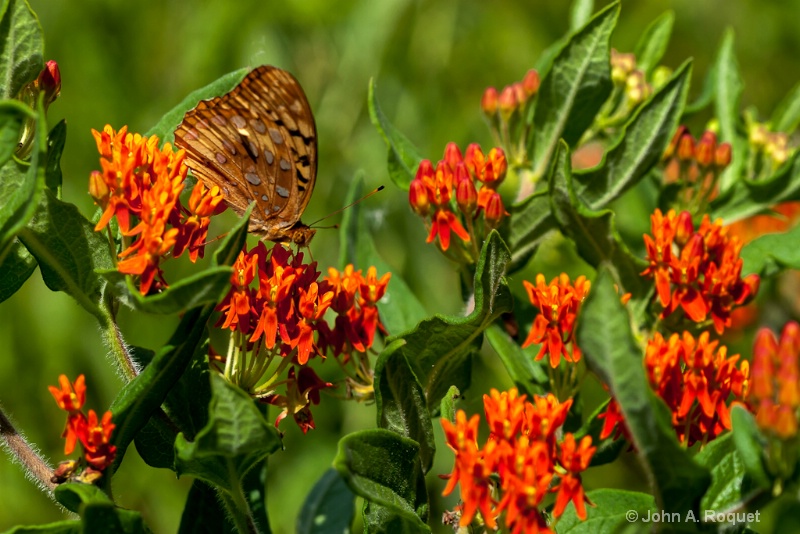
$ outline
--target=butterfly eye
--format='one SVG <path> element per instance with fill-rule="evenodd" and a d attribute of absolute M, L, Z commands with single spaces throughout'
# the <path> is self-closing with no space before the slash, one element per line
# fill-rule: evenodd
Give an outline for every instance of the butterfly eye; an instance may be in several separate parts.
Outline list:
<path fill-rule="evenodd" d="M 317 159 L 317 139 L 314 117 L 307 99 L 297 80 L 288 72 L 272 66 L 262 66 L 253 70 L 232 91 L 220 97 L 201 102 L 187 113 L 175 133 L 175 144 L 186 150 L 186 163 L 194 175 L 208 187 L 218 186 L 231 209 L 241 214 L 254 201 L 255 207 L 250 218 L 249 231 L 274 242 L 294 242 L 305 246 L 315 232 L 299 221 L 315 186 Z"/>

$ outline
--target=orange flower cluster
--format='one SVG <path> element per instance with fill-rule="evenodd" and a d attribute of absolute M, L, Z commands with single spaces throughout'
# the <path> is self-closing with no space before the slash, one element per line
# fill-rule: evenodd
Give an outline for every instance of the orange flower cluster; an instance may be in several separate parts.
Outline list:
<path fill-rule="evenodd" d="M 64 452 L 67 456 L 72 453 L 77 442 L 81 443 L 86 466 L 81 475 L 81 481 L 90 482 L 100 477 L 103 471 L 115 460 L 116 448 L 110 441 L 112 432 L 115 426 L 111 421 L 113 415 L 107 410 L 100 421 L 94 410 L 89 410 L 88 417 L 82 413 L 86 390 L 84 375 L 80 375 L 73 385 L 63 373 L 59 378 L 59 387 L 49 386 L 49 390 L 53 396 L 59 408 L 69 413 L 63 435 L 66 439 Z M 79 469 L 78 462 L 67 462 L 60 466 L 56 473 L 57 481 L 64 481 Z"/>
<path fill-rule="evenodd" d="M 475 243 L 478 237 L 475 233 L 474 221 L 482 212 L 486 231 L 497 227 L 507 214 L 497 188 L 505 177 L 507 169 L 506 155 L 501 148 L 494 148 L 485 156 L 479 145 L 474 143 L 468 147 L 464 156 L 456 143 L 448 143 L 444 157 L 434 168 L 430 160 L 423 160 L 420 164 L 415 178 L 410 184 L 409 201 L 413 210 L 423 218 L 431 217 L 431 225 L 427 242 L 432 242 L 438 235 L 440 248 L 446 252 L 450 246 L 451 230 L 465 243 Z M 480 190 L 476 190 L 475 181 L 482 183 Z M 458 218 L 454 212 L 456 207 L 461 214 Z M 468 230 L 463 227 L 462 220 L 466 222 Z"/>
<path fill-rule="evenodd" d="M 522 346 L 524 348 L 535 343 L 541 343 L 541 348 L 535 359 L 540 360 L 545 354 L 549 354 L 551 368 L 557 368 L 563 355 L 568 362 L 579 362 L 582 355 L 579 347 L 574 343 L 574 326 L 583 301 L 590 290 L 591 282 L 584 276 L 577 277 L 573 285 L 567 274 L 563 273 L 558 277 L 554 278 L 549 284 L 545 283 L 544 275 L 538 273 L 535 286 L 527 281 L 522 281 L 531 303 L 539 309 L 529 334 Z"/>
<path fill-rule="evenodd" d="M 696 339 L 688 332 L 683 332 L 683 336 L 674 333 L 667 341 L 659 332 L 648 342 L 644 362 L 650 385 L 658 396 L 662 398 L 672 412 L 672 423 L 680 441 L 690 447 L 697 441 L 705 443 L 718 437 L 723 431 L 731 429 L 730 408 L 733 401 L 744 401 L 748 387 L 749 363 L 745 360 L 739 361 L 739 355 L 727 357 L 727 348 L 719 345 L 718 341 L 709 341 L 709 332 L 704 332 Z M 605 414 L 600 417 L 606 418 L 600 439 L 608 437 L 623 418 L 616 401 L 612 400 Z M 617 435 L 625 429 L 617 428 Z"/>
<path fill-rule="evenodd" d="M 118 256 L 124 259 L 116 266 L 121 273 L 139 276 L 140 292 L 144 294 L 157 291 L 166 286 L 160 264 L 167 255 L 178 257 L 188 249 L 191 262 L 203 256 L 210 218 L 226 208 L 220 189 L 216 186 L 209 190 L 199 181 L 193 189 L 187 208 L 182 206 L 179 197 L 183 190 L 187 169 L 184 163 L 184 151 L 174 152 L 168 143 L 160 150 L 158 138 L 128 133 L 126 126 L 116 133 L 108 124 L 101 133 L 92 129 L 101 158 L 102 171 L 92 171 L 89 184 L 90 194 L 104 211 L 94 230 L 101 231 L 115 216 L 126 244 L 134 239 Z"/>
<path fill-rule="evenodd" d="M 798 409 L 800 403 L 800 326 L 797 322 L 791 321 L 785 325 L 778 341 L 772 331 L 766 328 L 760 329 L 755 339 L 751 388 L 748 399 L 753 408 L 756 420 L 760 428 L 773 434 L 783 440 L 795 437 L 798 431 Z"/>
<path fill-rule="evenodd" d="M 743 243 L 735 236 L 728 236 L 728 231 L 719 221 L 711 223 L 708 214 L 704 216 L 700 226 L 696 231 L 689 212 L 684 211 L 679 216 L 671 209 L 665 217 L 658 208 L 651 217 L 651 230 L 653 235 L 643 235 L 650 265 L 640 274 L 654 278 L 659 301 L 663 308 L 662 317 L 666 317 L 680 307 L 688 318 L 696 322 L 703 322 L 710 314 L 715 330 L 720 334 L 731 325 L 731 312 L 734 307 L 745 304 L 753 299 L 758 290 L 760 280 L 757 274 L 751 274 L 742 279 L 741 274 L 743 261 L 739 256 Z"/>
<path fill-rule="evenodd" d="M 504 87 L 500 92 L 494 87 L 489 87 L 485 90 L 481 100 L 481 110 L 492 122 L 499 117 L 502 121 L 508 122 L 513 114 L 517 111 L 524 120 L 524 111 L 529 101 L 537 94 L 540 83 L 539 73 L 532 68 L 524 76 L 523 80 Z"/>
<path fill-rule="evenodd" d="M 291 412 L 302 429 L 314 428 L 308 405 L 319 403 L 319 390 L 333 385 L 320 380 L 306 364 L 315 356 L 325 357 L 327 350 L 347 362 L 352 351 L 365 352 L 372 346 L 376 331 L 386 333 L 378 314 L 377 303 L 384 295 L 390 277 L 388 273 L 379 279 L 375 268 L 371 267 L 365 277 L 350 265 L 341 273 L 334 269 L 329 269 L 329 276 L 320 280 L 316 262 L 304 264 L 302 251 L 293 255 L 290 249 L 278 244 L 268 251 L 262 241 L 249 250 L 243 250 L 234 264 L 230 291 L 217 308 L 223 314 L 216 326 L 233 331 L 239 346 L 235 356 L 226 358 L 226 374 L 262 401 L 284 407 L 275 424 Z M 273 386 L 278 374 L 291 363 L 300 370 L 289 369 L 288 395 L 278 395 Z M 282 362 L 264 387 L 257 387 L 275 357 Z M 260 364 L 238 365 L 232 360 L 247 353 Z M 323 318 L 329 308 L 337 313 L 333 329 Z"/>
<path fill-rule="evenodd" d="M 670 183 L 676 182 L 682 187 L 679 196 L 679 200 L 688 206 L 693 200 L 698 205 L 715 197 L 717 181 L 722 171 L 730 164 L 732 156 L 732 149 L 729 143 L 719 143 L 715 133 L 711 131 L 705 131 L 699 140 L 695 140 L 686 126 L 680 126 L 674 135 L 663 156 L 666 165 L 665 170 L 665 180 Z"/>
<path fill-rule="evenodd" d="M 484 399 L 485 416 L 491 433 L 483 448 L 478 448 L 477 435 L 480 418 L 477 414 L 468 420 L 464 411 L 458 410 L 455 424 L 445 419 L 441 420 L 448 446 L 455 452 L 455 464 L 443 494 L 448 495 L 459 485 L 461 498 L 459 526 L 467 527 L 479 511 L 487 528 L 497 529 L 498 518 L 505 513 L 504 523 L 511 533 L 552 533 L 540 508 L 543 499 L 549 493 L 556 493 L 553 517 L 561 517 L 568 503 L 573 502 L 579 518 L 586 519 L 585 503 L 591 503 L 584 493 L 580 473 L 587 469 L 595 450 L 590 436 L 586 436 L 577 442 L 573 434 L 565 432 L 559 440 L 560 430 L 566 419 L 572 400 L 561 403 L 551 394 L 534 397 L 533 402 L 527 402 L 525 395 L 519 396 L 516 389 L 501 393 L 493 389 Z"/>

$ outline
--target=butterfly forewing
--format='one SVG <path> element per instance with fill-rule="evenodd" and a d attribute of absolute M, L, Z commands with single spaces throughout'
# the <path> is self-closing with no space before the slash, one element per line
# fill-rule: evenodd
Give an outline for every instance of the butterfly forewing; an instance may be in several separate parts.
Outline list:
<path fill-rule="evenodd" d="M 229 205 L 237 212 L 242 213 L 252 201 L 257 205 L 251 215 L 249 230 L 273 241 L 308 240 L 314 232 L 300 223 L 300 218 L 310 198 L 316 179 L 317 152 L 316 133 L 313 115 L 302 88 L 291 74 L 275 67 L 262 66 L 249 73 L 238 86 L 226 95 L 202 102 L 187 114 L 175 133 L 176 145 L 186 149 L 186 163 L 196 177 L 208 185 L 218 185 Z M 297 233 L 303 237 L 293 237 Z"/>

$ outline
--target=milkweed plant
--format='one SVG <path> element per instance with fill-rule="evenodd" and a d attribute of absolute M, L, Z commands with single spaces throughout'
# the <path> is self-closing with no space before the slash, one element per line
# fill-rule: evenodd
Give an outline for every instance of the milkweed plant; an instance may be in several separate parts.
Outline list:
<path fill-rule="evenodd" d="M 3 404 L 0 427 L 5 453 L 69 516 L 60 522 L 35 526 L 37 532 L 150 532 L 142 514 L 116 505 L 114 476 L 133 444 L 148 466 L 193 478 L 179 532 L 270 532 L 265 485 L 267 461 L 294 425 L 313 441 L 315 405 L 359 400 L 375 413 L 375 427 L 341 435 L 336 455 L 309 494 L 297 522 L 298 533 L 346 532 L 357 523 L 367 532 L 611 532 L 626 528 L 672 532 L 758 532 L 762 508 L 781 497 L 798 501 L 798 412 L 800 405 L 800 325 L 788 315 L 777 325 L 759 313 L 770 303 L 760 294 L 799 267 L 797 219 L 800 184 L 797 126 L 800 122 L 800 85 L 769 113 L 739 106 L 745 87 L 736 67 L 733 32 L 726 32 L 700 90 L 690 91 L 691 59 L 673 68 L 661 64 L 675 18 L 669 11 L 647 26 L 631 52 L 608 46 L 621 8 L 614 2 L 593 15 L 577 9 L 572 31 L 543 52 L 517 82 L 496 89 L 490 76 L 468 89 L 489 130 L 481 144 L 454 131 L 447 146 L 419 148 L 390 122 L 371 82 L 368 99 L 369 116 L 388 149 L 389 194 L 408 197 L 408 220 L 419 225 L 418 241 L 404 247 L 435 247 L 446 257 L 463 295 L 463 315 L 429 314 L 405 282 L 380 256 L 364 224 L 363 203 L 343 214 L 341 264 L 318 266 L 309 249 L 248 239 L 248 211 L 220 236 L 209 235 L 210 220 L 226 208 L 225 191 L 194 179 L 171 141 L 181 119 L 197 102 L 232 91 L 249 70 L 236 71 L 193 93 L 143 136 L 120 125 L 100 125 L 93 131 L 98 165 L 85 181 L 97 212 L 87 215 L 63 200 L 60 161 L 67 137 L 65 123 L 47 124 L 46 109 L 60 95 L 62 73 L 55 61 L 44 61 L 41 27 L 25 2 L 14 2 L 2 15 L 0 130 L 0 301 L 11 297 L 38 268 L 47 288 L 65 293 L 95 319 L 125 384 L 109 407 L 86 407 L 86 392 L 96 386 L 81 376 L 53 376 L 50 393 L 65 415 L 63 460 L 53 465 L 11 422 L 14 406 Z M 178 327 L 163 347 L 133 347 L 116 321 L 122 307 L 135 313 L 180 316 Z M 603 464 L 638 461 L 648 491 L 604 487 L 586 475 Z M 532 272 L 540 246 L 558 239 L 581 257 L 583 273 Z M 476 391 L 471 372 L 475 358 L 498 360 L 515 386 Z M 649 216 L 643 236 L 617 230 L 618 200 L 636 201 Z M 193 274 L 176 280 L 165 263 L 194 263 Z M 450 496 L 449 510 L 432 510 L 429 490 Z M 484 399 L 480 414 L 458 407 L 465 395 Z M 753 336 L 736 355 L 726 345 L 732 334 Z M 711 119 L 692 132 L 686 124 L 701 111 Z M 338 378 L 321 378 L 320 365 L 333 360 Z M 590 384 L 603 394 L 597 403 L 583 393 Z M 453 467 L 447 472 L 433 468 L 436 454 Z M 349 196 L 360 197 L 362 183 L 355 180 Z"/>

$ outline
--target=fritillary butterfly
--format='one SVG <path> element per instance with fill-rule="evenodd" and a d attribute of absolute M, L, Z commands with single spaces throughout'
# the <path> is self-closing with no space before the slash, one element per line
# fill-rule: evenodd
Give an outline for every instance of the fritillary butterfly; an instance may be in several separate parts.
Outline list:
<path fill-rule="evenodd" d="M 248 231 L 275 242 L 292 242 L 306 247 L 316 231 L 299 221 L 314 189 L 317 167 L 317 139 L 314 118 L 307 99 L 299 83 L 289 72 L 266 64 L 251 71 L 238 86 L 225 95 L 201 102 L 187 113 L 175 133 L 175 144 L 186 150 L 186 164 L 197 178 L 209 186 L 218 185 L 230 207 L 240 214 L 254 201 L 255 207 L 250 218 Z"/>

